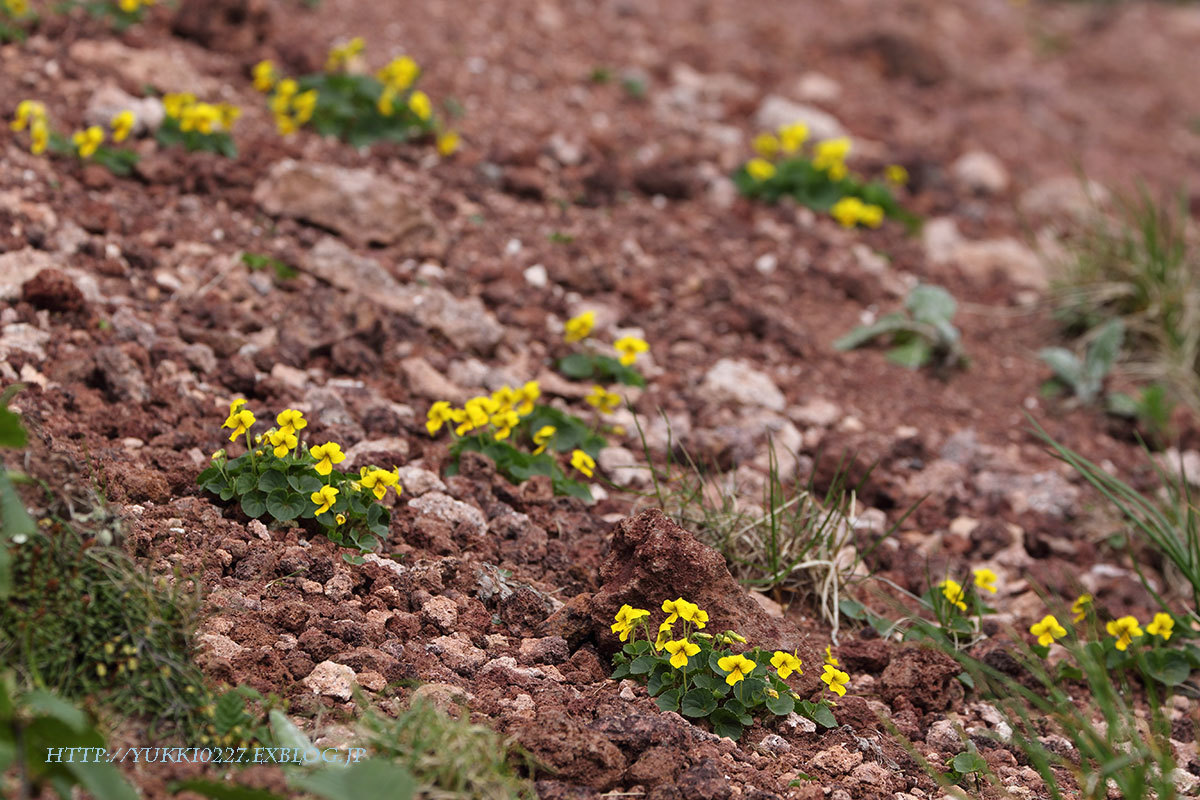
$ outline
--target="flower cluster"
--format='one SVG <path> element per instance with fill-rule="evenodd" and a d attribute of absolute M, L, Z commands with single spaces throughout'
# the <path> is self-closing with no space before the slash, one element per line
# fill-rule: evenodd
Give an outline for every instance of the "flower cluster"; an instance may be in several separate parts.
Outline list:
<path fill-rule="evenodd" d="M 880 227 L 885 217 L 899 218 L 912 225 L 916 220 L 899 206 L 888 186 L 881 183 L 865 183 L 850 174 L 846 161 L 852 149 L 850 138 L 840 137 L 816 142 L 805 152 L 809 131 L 803 122 L 781 126 L 777 131 L 760 133 L 753 140 L 755 155 L 734 174 L 735 181 L 742 193 L 752 197 L 761 197 L 772 202 L 786 195 L 815 210 L 827 212 L 847 229 L 859 226 Z M 885 170 L 889 183 L 898 186 L 907 181 L 907 172 L 897 164 Z"/>
<path fill-rule="evenodd" d="M 610 629 L 625 644 L 615 657 L 613 679 L 632 677 L 643 682 L 662 710 L 677 711 L 691 718 L 707 719 L 716 733 L 736 740 L 757 715 L 765 712 L 782 717 L 797 711 L 827 727 L 836 725 L 827 700 L 805 701 L 785 682 L 794 674 L 803 674 L 802 663 L 797 651 L 742 650 L 747 639 L 730 630 L 715 635 L 703 632 L 710 622 L 708 613 L 695 604 L 681 597 L 660 604 L 665 617 L 652 632 L 651 611 L 623 604 L 617 612 Z M 837 662 L 828 647 L 823 681 L 830 693 L 843 697 L 850 676 L 837 669 Z"/>
<path fill-rule="evenodd" d="M 213 152 L 230 158 L 237 157 L 231 134 L 235 123 L 242 114 L 239 107 L 226 103 L 211 103 L 200 101 L 193 93 L 171 93 L 163 96 L 165 119 L 156 134 L 157 141 L 164 146 L 183 145 L 189 152 L 204 151 Z"/>
<path fill-rule="evenodd" d="M 93 160 L 107 167 L 116 174 L 127 174 L 137 160 L 137 154 L 129 150 L 104 147 L 108 134 L 103 126 L 93 125 L 73 132 L 69 139 L 54 132 L 51 127 L 45 105 L 40 101 L 25 99 L 18 103 L 9 128 L 15 132 L 22 132 L 28 129 L 30 140 L 29 149 L 32 154 L 41 155 L 48 150 L 63 155 L 73 155 L 83 160 Z M 119 143 L 128 138 L 137 122 L 132 111 L 124 110 L 115 115 L 109 123 L 113 143 Z"/>
<path fill-rule="evenodd" d="M 1175 620 L 1169 613 L 1158 612 L 1144 630 L 1136 616 L 1128 615 L 1108 621 L 1105 626 L 1105 630 L 1112 639 L 1112 645 L 1117 651 L 1125 652 L 1133 642 L 1146 636 L 1160 637 L 1163 642 L 1170 641 L 1174 630 Z M 1037 644 L 1044 647 L 1067 636 L 1067 630 L 1062 626 L 1054 615 L 1048 614 L 1040 621 L 1030 627 L 1030 633 L 1037 637 Z M 1072 611 L 1076 612 L 1075 623 L 1081 622 L 1091 611 L 1092 597 L 1089 593 L 1079 597 L 1072 606 Z"/>
<path fill-rule="evenodd" d="M 241 397 L 232 402 L 222 428 L 230 430 L 229 442 L 245 439 L 247 453 L 231 459 L 223 448 L 212 455 L 212 465 L 196 479 L 200 486 L 226 500 L 238 499 L 244 514 L 255 519 L 265 514 L 280 522 L 313 519 L 336 541 L 349 543 L 363 550 L 371 550 L 388 535 L 389 512 L 377 502 L 383 500 L 389 488 L 400 494 L 399 469 L 386 470 L 373 466 L 362 466 L 357 474 L 346 474 L 335 468 L 347 458 L 338 442 L 326 442 L 308 446 L 300 433 L 309 425 L 301 410 L 285 409 L 276 416 L 274 427 L 252 436 L 257 419 Z"/>
<path fill-rule="evenodd" d="M 577 380 L 604 381 L 644 387 L 646 381 L 634 367 L 640 355 L 649 352 L 649 344 L 643 339 L 632 336 L 623 336 L 612 342 L 612 351 L 618 354 L 616 358 L 586 345 L 584 350 L 570 354 L 558 361 L 558 368 L 567 377 Z M 586 310 L 565 322 L 563 341 L 568 344 L 579 344 L 588 341 L 595 327 L 595 311 Z M 611 413 L 619 406 L 620 397 L 597 382 L 587 402 L 602 413 Z"/>
<path fill-rule="evenodd" d="M 330 48 L 323 72 L 294 79 L 281 76 L 271 60 L 259 62 L 252 70 L 254 88 L 270 97 L 269 103 L 280 135 L 289 135 L 310 124 L 322 135 L 333 135 L 355 146 L 361 146 L 380 139 L 400 141 L 427 134 L 435 134 L 438 153 L 447 157 L 457 150 L 460 140 L 458 134 L 444 127 L 434 113 L 433 103 L 427 93 L 415 87 L 422 70 L 410 56 L 397 56 L 372 75 L 360 73 L 366 46 L 361 36 Z"/>

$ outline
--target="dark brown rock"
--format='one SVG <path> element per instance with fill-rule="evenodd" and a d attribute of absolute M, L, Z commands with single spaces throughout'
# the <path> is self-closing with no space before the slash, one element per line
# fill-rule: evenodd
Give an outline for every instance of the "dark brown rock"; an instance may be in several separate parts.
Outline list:
<path fill-rule="evenodd" d="M 35 308 L 58 312 L 69 312 L 82 311 L 86 306 L 82 292 L 67 275 L 60 270 L 52 268 L 42 270 L 22 285 L 22 299 L 30 304 Z"/>
<path fill-rule="evenodd" d="M 928 647 L 909 647 L 895 654 L 879 680 L 881 695 L 885 701 L 892 702 L 903 695 L 916 707 L 926 711 L 940 711 L 949 708 L 952 702 L 963 697 L 963 687 L 955 678 L 962 672 L 962 667 L 950 656 Z"/>
<path fill-rule="evenodd" d="M 553 770 L 556 778 L 604 790 L 611 788 L 619 781 L 627 766 L 626 760 L 618 747 L 602 735 L 585 727 L 574 717 L 563 709 L 543 707 L 538 712 L 534 720 L 515 731 L 518 742 L 538 760 Z"/>
<path fill-rule="evenodd" d="M 698 765 L 689 769 L 680 776 L 677 785 L 683 796 L 692 800 L 725 800 L 732 796 L 732 789 L 719 764 L 715 759 L 706 759 Z"/>
<path fill-rule="evenodd" d="M 265 0 L 186 0 L 180 5 L 171 22 L 171 30 L 176 36 L 194 41 L 208 49 L 232 53 L 244 53 L 265 41 L 271 29 L 270 9 Z"/>

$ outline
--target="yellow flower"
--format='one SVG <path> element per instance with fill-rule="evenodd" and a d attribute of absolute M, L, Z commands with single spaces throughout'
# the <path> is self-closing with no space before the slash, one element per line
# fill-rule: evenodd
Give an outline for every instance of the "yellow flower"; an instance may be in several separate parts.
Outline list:
<path fill-rule="evenodd" d="M 997 589 L 995 584 L 999 577 L 993 571 L 987 568 L 981 568 L 973 570 L 974 582 L 975 586 L 991 593 L 996 593 Z"/>
<path fill-rule="evenodd" d="M 289 430 L 294 433 L 307 427 L 307 421 L 305 420 L 301 411 L 294 409 L 286 409 L 277 415 L 276 421 L 281 430 Z"/>
<path fill-rule="evenodd" d="M 613 347 L 620 355 L 620 363 L 625 366 L 629 366 L 635 363 L 640 353 L 648 352 L 649 348 L 648 343 L 641 339 L 636 337 L 627 336 L 618 339 L 613 343 Z"/>
<path fill-rule="evenodd" d="M 665 622 L 660 625 L 654 647 L 656 651 L 661 651 L 666 642 L 671 640 L 671 623 Z"/>
<path fill-rule="evenodd" d="M 377 109 L 381 115 L 390 117 L 394 112 L 394 101 L 397 91 L 391 85 L 385 86 L 378 99 L 376 105 Z"/>
<path fill-rule="evenodd" d="M 326 476 L 331 473 L 333 465 L 340 463 L 345 460 L 346 456 L 342 451 L 339 444 L 331 442 L 310 448 L 310 454 L 318 463 L 313 467 L 319 475 Z"/>
<path fill-rule="evenodd" d="M 846 175 L 845 159 L 849 154 L 852 146 L 849 138 L 841 137 L 818 142 L 814 150 L 813 165 L 816 169 L 825 171 L 832 180 L 839 180 Z"/>
<path fill-rule="evenodd" d="M 15 132 L 22 131 L 32 121 L 39 119 L 45 119 L 46 115 L 46 110 L 44 104 L 40 102 L 26 99 L 20 102 L 17 107 L 14 119 L 10 124 L 10 128 Z"/>
<path fill-rule="evenodd" d="M 267 438 L 269 442 L 274 448 L 273 452 L 276 457 L 281 458 L 298 445 L 298 440 L 293 430 L 289 428 L 283 428 L 283 429 L 272 431 L 267 434 Z"/>
<path fill-rule="evenodd" d="M 1066 631 L 1053 615 L 1046 615 L 1041 621 L 1031 626 L 1030 633 L 1038 637 L 1038 644 L 1044 646 L 1049 646 L 1056 639 L 1066 636 Z"/>
<path fill-rule="evenodd" d="M 965 593 L 961 585 L 952 579 L 947 579 L 938 585 L 946 600 L 964 612 L 967 608 L 964 599 Z"/>
<path fill-rule="evenodd" d="M 296 122 L 291 117 L 286 114 L 276 114 L 275 119 L 277 130 L 281 136 L 288 136 L 295 133 L 298 129 Z"/>
<path fill-rule="evenodd" d="M 335 516 L 335 519 L 338 525 L 343 525 L 346 521 L 346 516 L 340 513 Z"/>
<path fill-rule="evenodd" d="M 436 142 L 436 149 L 440 156 L 447 157 L 456 152 L 460 143 L 460 137 L 458 133 L 454 131 L 445 131 L 438 135 Z"/>
<path fill-rule="evenodd" d="M 1133 638 L 1142 636 L 1143 632 L 1137 619 L 1132 616 L 1125 616 L 1115 620 L 1108 622 L 1106 626 L 1106 631 L 1117 639 L 1115 646 L 1120 651 L 1125 651 Z"/>
<path fill-rule="evenodd" d="M 82 158 L 88 158 L 95 154 L 99 147 L 103 142 L 105 137 L 104 130 L 98 126 L 91 126 L 84 130 L 75 132 L 72 137 L 72 141 L 76 148 L 79 156 Z"/>
<path fill-rule="evenodd" d="M 565 325 L 565 333 L 564 338 L 567 343 L 574 343 L 587 338 L 592 331 L 595 325 L 595 312 L 588 310 L 568 320 Z"/>
<path fill-rule="evenodd" d="M 824 667 L 824 673 L 821 677 L 821 680 L 826 683 L 829 689 L 840 697 L 845 695 L 846 691 L 845 687 L 848 683 L 850 678 L 848 673 L 839 670 L 833 665 L 826 664 Z"/>
<path fill-rule="evenodd" d="M 779 130 L 779 136 L 782 150 L 786 154 L 795 154 L 807 139 L 809 134 L 808 126 L 801 122 L 796 122 L 789 125 L 782 126 Z"/>
<path fill-rule="evenodd" d="M 534 409 L 535 403 L 541 397 L 540 387 L 538 381 L 534 380 L 525 383 L 520 389 L 515 392 L 514 403 L 517 413 L 523 416 L 530 414 Z"/>
<path fill-rule="evenodd" d="M 416 62 L 408 56 L 402 56 L 394 59 L 378 72 L 377 76 L 380 81 L 395 92 L 403 91 L 414 83 L 420 71 Z"/>
<path fill-rule="evenodd" d="M 141 4 L 141 0 L 118 0 L 118 5 L 121 11 L 128 13 L 133 13 L 137 11 Z"/>
<path fill-rule="evenodd" d="M 621 641 L 627 641 L 630 632 L 634 630 L 638 621 L 643 618 L 648 617 L 650 612 L 643 609 L 635 609 L 625 603 L 619 610 L 615 617 L 615 622 L 610 626 L 612 633 L 618 633 Z"/>
<path fill-rule="evenodd" d="M 294 112 L 294 117 L 297 124 L 302 125 L 310 120 L 313 116 L 319 95 L 317 89 L 310 89 L 294 96 L 291 100 L 291 106 Z"/>
<path fill-rule="evenodd" d="M 500 411 L 492 417 L 491 422 L 497 429 L 494 437 L 498 440 L 502 440 L 509 437 L 513 428 L 519 423 L 520 419 L 519 415 L 514 411 Z"/>
<path fill-rule="evenodd" d="M 864 203 L 858 197 L 848 196 L 840 199 L 833 205 L 830 211 L 831 216 L 839 222 L 843 227 L 852 228 L 856 226 L 862 217 L 865 207 Z"/>
<path fill-rule="evenodd" d="M 230 414 L 221 427 L 230 428 L 234 431 L 229 435 L 229 440 L 233 441 L 244 434 L 255 424 L 256 420 L 253 413 L 242 408 L 246 400 L 238 399 L 231 405 Z"/>
<path fill-rule="evenodd" d="M 593 458 L 583 450 L 575 449 L 571 455 L 570 462 L 573 467 L 587 477 L 592 478 L 596 464 Z"/>
<path fill-rule="evenodd" d="M 885 168 L 885 176 L 888 181 L 897 185 L 904 185 L 908 183 L 909 179 L 909 174 L 905 166 L 894 164 Z"/>
<path fill-rule="evenodd" d="M 780 141 L 771 133 L 764 132 L 756 136 L 753 141 L 753 147 L 756 153 L 761 157 L 765 159 L 772 159 L 780 152 Z"/>
<path fill-rule="evenodd" d="M 795 652 L 789 653 L 782 651 L 776 651 L 772 657 L 770 663 L 777 671 L 780 678 L 785 680 L 794 672 L 799 674 L 803 674 L 801 667 L 802 662 L 797 656 Z"/>
<path fill-rule="evenodd" d="M 838 660 L 834 656 L 831 649 L 831 645 L 827 645 L 825 649 L 825 665 L 838 666 L 839 664 Z"/>
<path fill-rule="evenodd" d="M 756 181 L 765 181 L 773 177 L 776 173 L 776 167 L 771 162 L 761 158 L 753 158 L 748 161 L 745 166 L 746 171 L 749 176 Z"/>
<path fill-rule="evenodd" d="M 427 415 L 427 420 L 426 427 L 428 432 L 432 436 L 437 434 L 446 422 L 450 421 L 453 415 L 453 410 L 451 404 L 447 401 L 437 401 L 430 408 Z"/>
<path fill-rule="evenodd" d="M 27 0 L 5 0 L 5 6 L 10 14 L 14 17 L 20 17 L 27 13 L 29 8 Z"/>
<path fill-rule="evenodd" d="M 262 60 L 255 65 L 252 70 L 253 82 L 254 87 L 257 91 L 265 93 L 272 89 L 276 81 L 276 76 L 274 64 L 271 60 Z"/>
<path fill-rule="evenodd" d="M 594 385 L 590 393 L 585 399 L 586 402 L 604 414 L 612 413 L 615 409 L 619 407 L 621 400 L 620 396 L 615 393 L 607 391 L 603 386 L 598 385 Z"/>
<path fill-rule="evenodd" d="M 498 410 L 499 406 L 494 399 L 488 396 L 478 396 L 468 400 L 460 416 L 456 413 L 454 421 L 460 422 L 455 431 L 456 435 L 461 436 L 470 431 L 487 425 L 492 415 Z"/>
<path fill-rule="evenodd" d="M 225 131 L 230 131 L 237 119 L 239 119 L 242 113 L 240 108 L 234 105 L 226 103 L 218 103 L 216 107 L 220 125 Z"/>
<path fill-rule="evenodd" d="M 668 641 L 663 645 L 667 652 L 671 654 L 669 662 L 673 668 L 678 669 L 682 668 L 686 666 L 690 657 L 700 652 L 700 646 L 685 639 Z"/>
<path fill-rule="evenodd" d="M 328 511 L 336 501 L 339 490 L 330 486 L 322 486 L 319 490 L 311 494 L 310 499 L 318 507 L 314 515 L 319 516 Z"/>
<path fill-rule="evenodd" d="M 1174 624 L 1174 620 L 1169 614 L 1160 612 L 1155 614 L 1153 620 L 1146 628 L 1146 632 L 1151 635 L 1161 636 L 1164 641 L 1169 640 L 1172 634 Z"/>
<path fill-rule="evenodd" d="M 417 90 L 410 95 L 408 102 L 409 109 L 420 119 L 424 121 L 429 120 L 432 114 L 432 105 L 428 96 L 423 91 Z"/>
<path fill-rule="evenodd" d="M 859 214 L 859 218 L 860 222 L 870 228 L 876 228 L 880 227 L 883 221 L 885 214 L 884 210 L 881 206 L 873 204 L 864 204 Z"/>
<path fill-rule="evenodd" d="M 330 50 L 325 67 L 327 72 L 333 72 L 347 65 L 350 60 L 364 50 L 366 42 L 360 37 L 355 37 L 346 44 L 334 47 Z"/>
<path fill-rule="evenodd" d="M 1083 620 L 1086 616 L 1093 603 L 1093 596 L 1089 593 L 1083 593 L 1074 602 L 1071 609 L 1074 615 L 1073 621 L 1077 623 Z"/>
<path fill-rule="evenodd" d="M 398 468 L 394 471 L 388 471 L 380 469 L 371 469 L 363 466 L 360 470 L 360 481 L 361 487 L 371 490 L 377 500 L 382 500 L 389 486 L 397 486 L 397 494 L 401 491 L 398 485 L 399 479 Z"/>
<path fill-rule="evenodd" d="M 30 126 L 30 152 L 34 155 L 39 155 L 46 151 L 49 141 L 49 127 L 44 117 L 38 117 L 33 120 Z"/>
<path fill-rule="evenodd" d="M 533 443 L 537 446 L 532 455 L 538 455 L 544 452 L 549 442 L 556 433 L 556 426 L 546 425 L 540 428 L 532 435 Z"/>
<path fill-rule="evenodd" d="M 122 142 L 129 136 L 136 122 L 135 114 L 129 110 L 123 110 L 113 117 L 110 124 L 113 131 L 113 142 Z"/>
<path fill-rule="evenodd" d="M 197 103 L 194 95 L 190 93 L 168 93 L 163 96 L 162 100 L 165 112 L 167 116 L 175 119 L 180 119 L 186 109 Z"/>
<path fill-rule="evenodd" d="M 720 658 L 717 663 L 720 669 L 728 673 L 725 680 L 728 685 L 733 686 L 747 677 L 758 667 L 757 663 L 740 654 L 736 654 Z"/>
<path fill-rule="evenodd" d="M 688 622 L 693 624 L 699 629 L 704 629 L 709 619 L 708 613 L 700 609 L 698 605 L 680 598 L 664 601 L 662 605 L 662 610 L 670 615 L 664 624 L 671 624 L 681 618 Z"/>

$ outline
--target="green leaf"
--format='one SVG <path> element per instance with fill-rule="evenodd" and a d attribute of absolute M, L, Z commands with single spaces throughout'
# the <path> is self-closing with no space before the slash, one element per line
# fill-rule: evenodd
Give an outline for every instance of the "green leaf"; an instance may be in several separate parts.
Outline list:
<path fill-rule="evenodd" d="M 1098 389 L 1103 380 L 1117 360 L 1124 338 L 1124 323 L 1118 318 L 1113 318 L 1102 328 L 1088 348 L 1085 356 L 1084 373 L 1090 384 L 1094 384 Z"/>
<path fill-rule="evenodd" d="M 640 675 L 649 673 L 657 662 L 657 657 L 652 655 L 643 655 L 634 659 L 630 665 L 630 672 L 635 675 Z"/>
<path fill-rule="evenodd" d="M 689 691 L 684 695 L 680 704 L 681 713 L 685 716 L 697 718 L 708 717 L 717 708 L 717 702 L 711 689 L 703 688 L 696 688 Z"/>
<path fill-rule="evenodd" d="M 912 324 L 900 314 L 893 313 L 884 316 L 872 325 L 857 327 L 835 341 L 832 346 L 839 351 L 851 350 L 861 346 L 882 335 L 895 332 L 912 330 Z"/>
<path fill-rule="evenodd" d="M 255 518 L 261 517 L 267 511 L 266 502 L 266 495 L 257 491 L 252 491 L 242 496 L 240 505 L 242 510 L 248 517 Z"/>
<path fill-rule="evenodd" d="M 713 726 L 713 731 L 716 735 L 736 741 L 740 738 L 744 729 L 737 716 L 724 709 L 716 709 L 709 718 L 710 722 Z"/>
<path fill-rule="evenodd" d="M 265 789 L 254 788 L 234 785 L 220 781 L 208 779 L 191 779 L 170 784 L 168 788 L 172 794 L 178 794 L 185 791 L 195 793 L 212 800 L 285 800 L 279 796 Z"/>
<path fill-rule="evenodd" d="M 323 767 L 307 775 L 294 775 L 289 782 L 294 786 L 326 800 L 346 800 L 350 798 L 388 798 L 392 800 L 411 800 L 416 792 L 417 784 L 410 772 L 401 765 L 380 759 L 368 759 L 345 767 Z"/>
<path fill-rule="evenodd" d="M 817 704 L 809 718 L 823 727 L 831 729 L 837 726 L 837 722 L 829 706 L 824 701 Z"/>
<path fill-rule="evenodd" d="M 710 690 L 714 690 L 718 689 L 720 685 L 724 685 L 724 681 L 709 673 L 704 672 L 689 677 L 695 686 Z"/>
<path fill-rule="evenodd" d="M 269 724 L 276 744 L 281 747 L 291 748 L 297 751 L 304 752 L 315 749 L 309 739 L 291 720 L 284 712 L 278 709 L 272 709 L 268 715 Z"/>
<path fill-rule="evenodd" d="M 953 769 L 964 775 L 985 770 L 987 767 L 987 763 L 977 752 L 969 751 L 956 755 L 952 761 Z"/>
<path fill-rule="evenodd" d="M 18 383 L 6 390 L 4 396 L 0 398 L 4 402 L 0 402 L 0 447 L 9 448 L 24 448 L 27 444 L 27 433 L 21 422 L 20 416 L 7 408 L 7 400 L 14 393 L 13 388 L 21 388 Z"/>
<path fill-rule="evenodd" d="M 655 702 L 662 711 L 678 711 L 679 709 L 681 688 L 675 688 L 664 693 L 656 698 Z"/>
<path fill-rule="evenodd" d="M 674 678 L 669 663 L 668 665 L 658 664 L 656 668 L 652 671 L 647 682 L 647 691 L 651 697 L 656 696 L 674 683 Z"/>
<path fill-rule="evenodd" d="M 235 481 L 234 486 L 235 493 L 239 496 L 243 496 L 255 490 L 258 483 L 258 476 L 251 471 L 247 471 L 239 475 Z"/>
<path fill-rule="evenodd" d="M 770 711 L 777 716 L 785 716 L 794 711 L 795 707 L 795 701 L 789 693 L 784 692 L 780 692 L 777 697 L 773 697 L 768 694 L 766 697 L 765 704 Z"/>
<path fill-rule="evenodd" d="M 290 521 L 299 518 L 306 506 L 312 504 L 309 500 L 291 492 L 286 488 L 278 488 L 268 495 L 265 502 L 267 512 L 278 521 Z"/>
<path fill-rule="evenodd" d="M 287 477 L 283 471 L 274 469 L 269 469 L 260 476 L 257 483 L 257 488 L 261 491 L 268 494 L 274 491 L 288 489 L 288 482 Z"/>
<path fill-rule="evenodd" d="M 1189 658 L 1182 652 L 1175 650 L 1152 650 L 1146 656 L 1146 672 L 1150 677 L 1166 686 L 1177 686 L 1186 681 L 1192 670 Z"/>
<path fill-rule="evenodd" d="M 288 485 L 293 489 L 307 496 L 315 492 L 323 485 L 323 481 L 316 475 L 309 471 L 312 468 L 307 468 L 306 471 L 298 473 L 293 472 L 289 472 L 287 476 Z"/>
<path fill-rule="evenodd" d="M 630 675 L 631 673 L 628 663 L 621 663 L 616 666 L 611 676 L 610 675 L 611 680 L 618 681 Z"/>
<path fill-rule="evenodd" d="M 927 285 L 918 285 L 909 294 L 905 302 L 906 307 L 916 321 L 932 325 L 941 322 L 950 322 L 956 313 L 956 302 L 949 292 L 939 286 Z"/>
<path fill-rule="evenodd" d="M 911 341 L 888 350 L 886 357 L 889 362 L 906 368 L 917 369 L 928 363 L 932 356 L 932 346 L 926 339 L 919 337 L 914 337 Z"/>

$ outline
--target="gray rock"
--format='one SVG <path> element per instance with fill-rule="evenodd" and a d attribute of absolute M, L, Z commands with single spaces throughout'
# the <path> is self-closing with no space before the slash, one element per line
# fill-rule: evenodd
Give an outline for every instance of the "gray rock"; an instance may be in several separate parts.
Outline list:
<path fill-rule="evenodd" d="M 851 751 L 839 744 L 829 749 L 818 752 L 809 763 L 812 767 L 826 772 L 835 776 L 843 775 L 849 772 L 863 762 L 863 754 L 859 750 Z"/>
<path fill-rule="evenodd" d="M 943 753 L 957 753 L 963 748 L 963 739 L 954 723 L 948 719 L 936 720 L 930 727 L 925 738 L 926 744 Z"/>
<path fill-rule="evenodd" d="M 482 511 L 476 507 L 455 499 L 441 492 L 434 491 L 409 500 L 408 506 L 421 515 L 431 515 L 452 525 L 462 525 L 472 536 L 483 536 L 487 529 L 487 521 Z"/>
<path fill-rule="evenodd" d="M 14 301 L 21 297 L 23 284 L 30 280 L 45 268 L 61 268 L 60 260 L 47 253 L 29 248 L 0 254 L 0 301 Z"/>
<path fill-rule="evenodd" d="M 301 681 L 302 685 L 316 694 L 335 698 L 346 702 L 351 699 L 357 675 L 354 670 L 350 667 L 327 660 L 317 664 L 309 675 Z"/>
<path fill-rule="evenodd" d="M 951 168 L 953 176 L 962 188 L 970 192 L 981 194 L 997 194 L 1003 192 L 1009 185 L 1009 175 L 1003 163 L 989 152 L 973 151 L 964 154 L 955 161 Z"/>
<path fill-rule="evenodd" d="M 716 400 L 742 405 L 759 406 L 775 411 L 783 411 L 786 404 L 785 397 L 768 375 L 754 368 L 745 362 L 728 359 L 720 359 L 706 374 L 703 381 L 703 388 Z"/>
<path fill-rule="evenodd" d="M 162 101 L 155 97 L 141 98 L 134 97 L 116 86 L 109 84 L 105 84 L 92 93 L 84 113 L 85 124 L 108 128 L 114 116 L 126 110 L 132 111 L 135 117 L 135 124 L 131 135 L 142 135 L 157 130 L 164 120 L 165 113 Z"/>
<path fill-rule="evenodd" d="M 405 493 L 412 497 L 418 497 L 431 492 L 446 492 L 446 486 L 435 473 L 423 468 L 415 466 L 401 466 L 399 469 L 400 483 Z"/>
<path fill-rule="evenodd" d="M 426 646 L 426 651 L 438 656 L 446 667 L 465 676 L 474 675 L 488 660 L 488 654 L 483 650 L 472 645 L 469 638 L 461 632 L 456 632 L 451 635 L 441 636 L 430 641 Z"/>
<path fill-rule="evenodd" d="M 426 212 L 411 202 L 397 182 L 370 169 L 353 169 L 332 165 L 286 159 L 275 164 L 254 190 L 254 200 L 270 215 L 296 218 L 336 231 L 356 244 L 365 245 L 372 243 L 389 244 L 399 242 L 414 232 L 430 226 Z"/>
<path fill-rule="evenodd" d="M 44 361 L 47 356 L 44 349 L 52 337 L 51 333 L 40 329 L 26 323 L 12 323 L 4 326 L 0 333 L 0 361 L 6 360 L 11 352 L 18 351 L 32 355 L 37 361 Z"/>
<path fill-rule="evenodd" d="M 111 71 L 123 76 L 126 86 L 151 86 L 160 92 L 191 92 L 202 98 L 211 98 L 222 88 L 218 82 L 200 73 L 180 48 L 161 49 L 131 48 L 114 39 L 79 39 L 70 45 L 68 53 L 71 60 L 80 65 L 93 68 L 101 74 Z"/>
<path fill-rule="evenodd" d="M 618 446 L 604 447 L 599 453 L 597 463 L 612 482 L 621 487 L 642 486 L 649 484 L 651 479 L 649 468 L 640 462 L 629 449 Z"/>
<path fill-rule="evenodd" d="M 759 743 L 758 748 L 766 753 L 775 754 L 780 754 L 791 751 L 792 747 L 785 739 L 777 734 L 767 734 Z"/>
<path fill-rule="evenodd" d="M 95 355 L 97 367 L 102 374 L 109 392 L 118 402 L 145 404 L 150 398 L 150 389 L 143 377 L 140 368 L 129 355 L 116 346 L 107 346 L 97 349 Z"/>
<path fill-rule="evenodd" d="M 420 616 L 423 621 L 436 627 L 444 632 L 449 632 L 453 630 L 457 622 L 458 614 L 457 606 L 453 600 L 440 596 L 435 596 L 426 601 L 421 607 Z"/>
<path fill-rule="evenodd" d="M 405 376 L 410 394 L 433 401 L 445 400 L 455 404 L 463 402 L 468 393 L 458 385 L 450 380 L 440 371 L 435 368 L 424 358 L 416 356 L 400 360 L 400 367 Z"/>
<path fill-rule="evenodd" d="M 1111 195 L 1104 186 L 1093 181 L 1083 180 L 1076 176 L 1061 176 L 1044 180 L 1024 192 L 1019 199 L 1018 206 L 1021 212 L 1032 217 L 1042 217 L 1052 220 L 1067 217 L 1083 219 L 1094 214 L 1108 203 Z"/>
<path fill-rule="evenodd" d="M 817 141 L 849 135 L 840 121 L 831 114 L 813 106 L 796 102 L 777 95 L 768 95 L 755 113 L 755 124 L 762 130 L 774 131 L 784 125 L 801 122 L 808 126 L 810 139 Z"/>

